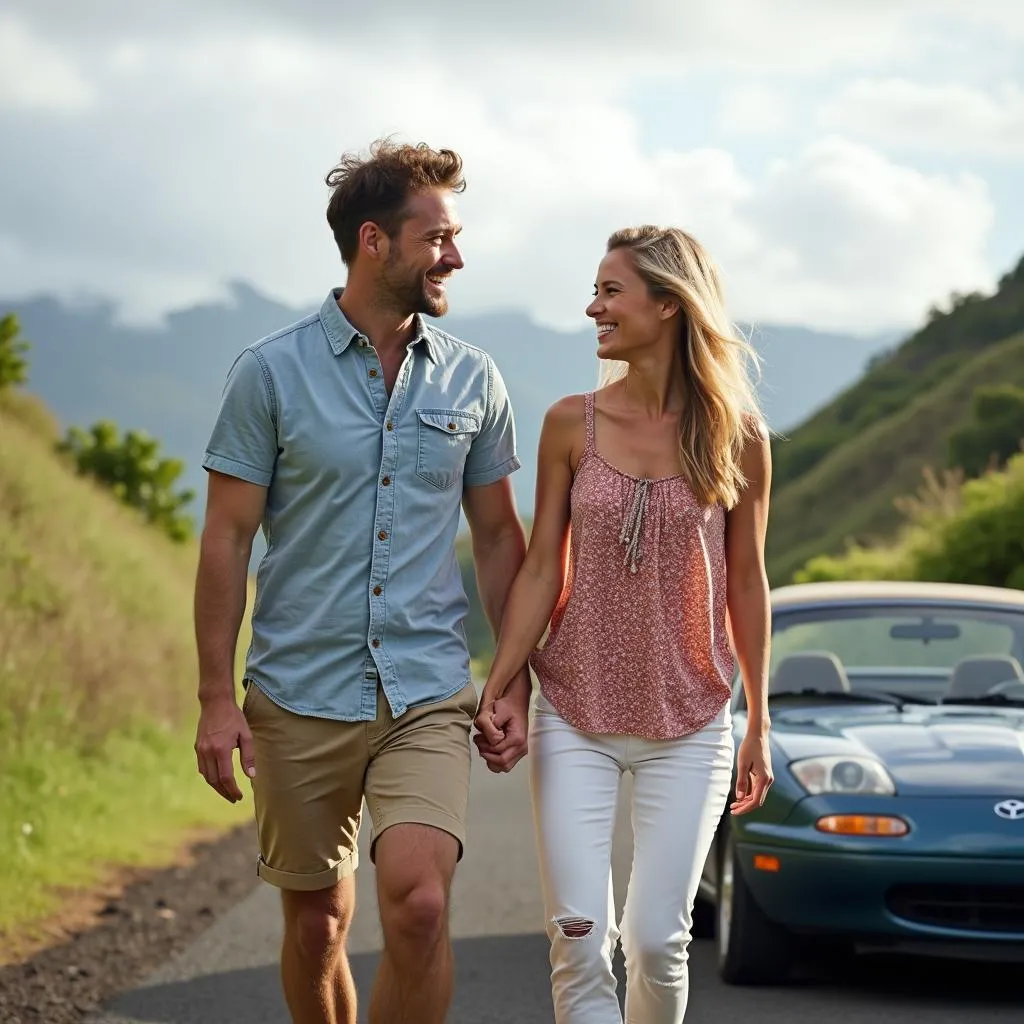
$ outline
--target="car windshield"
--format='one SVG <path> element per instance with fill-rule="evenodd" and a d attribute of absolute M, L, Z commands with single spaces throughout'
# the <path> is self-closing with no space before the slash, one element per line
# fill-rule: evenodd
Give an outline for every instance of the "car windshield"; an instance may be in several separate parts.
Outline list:
<path fill-rule="evenodd" d="M 1015 704 L 1024 700 L 1024 612 L 944 604 L 880 604 L 822 605 L 774 611 L 769 683 L 769 695 L 819 691 L 825 694 L 887 694 L 911 700 L 975 703 L 980 701 Z"/>

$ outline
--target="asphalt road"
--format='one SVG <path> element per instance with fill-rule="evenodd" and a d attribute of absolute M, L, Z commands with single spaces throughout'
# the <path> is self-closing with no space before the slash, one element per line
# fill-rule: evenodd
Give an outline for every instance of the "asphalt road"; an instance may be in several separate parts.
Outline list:
<path fill-rule="evenodd" d="M 539 896 L 525 761 L 509 776 L 495 777 L 480 766 L 474 774 L 467 853 L 457 873 L 452 916 L 457 978 L 449 1024 L 550 1024 L 553 1020 L 548 984 L 547 945 Z M 780 988 L 740 989 L 723 986 L 716 977 L 712 942 L 701 940 L 691 946 L 691 1000 L 686 1024 L 719 1024 L 724 1020 L 745 1020 L 755 1024 L 878 1024 L 981 1024 L 1024 1020 L 1024 986 L 1018 966 L 993 967 L 897 958 L 854 958 L 847 962 L 819 965 Z M 166 965 L 141 986 L 118 997 L 94 1024 L 289 1024 L 278 982 L 279 909 L 275 890 L 264 885 L 220 920 L 177 960 Z M 368 993 L 380 945 L 371 867 L 366 856 L 359 871 L 359 900 L 350 948 L 353 970 L 360 993 Z M 615 848 L 616 887 L 620 906 L 629 858 L 629 836 L 626 818 L 621 813 Z M 365 1021 L 365 998 L 359 1020 Z"/>

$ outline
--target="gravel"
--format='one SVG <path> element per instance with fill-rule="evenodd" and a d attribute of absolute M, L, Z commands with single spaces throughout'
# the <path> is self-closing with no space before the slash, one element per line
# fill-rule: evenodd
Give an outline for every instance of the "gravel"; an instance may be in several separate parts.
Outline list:
<path fill-rule="evenodd" d="M 70 1024 L 81 1021 L 108 999 L 133 985 L 190 944 L 221 913 L 239 901 L 257 885 L 255 829 L 248 824 L 220 838 L 191 844 L 173 866 L 158 871 L 125 873 L 116 885 L 107 885 L 101 894 L 76 894 L 47 929 L 55 939 L 48 945 L 0 966 L 0 1024 Z"/>

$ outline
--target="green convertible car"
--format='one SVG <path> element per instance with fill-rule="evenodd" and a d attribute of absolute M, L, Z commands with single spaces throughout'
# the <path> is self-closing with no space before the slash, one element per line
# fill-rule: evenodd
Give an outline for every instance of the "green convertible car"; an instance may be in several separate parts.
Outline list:
<path fill-rule="evenodd" d="M 771 750 L 775 780 L 763 808 L 742 817 L 724 815 L 703 873 L 694 930 L 716 933 L 721 977 L 733 984 L 782 982 L 802 948 L 831 946 L 996 960 L 1024 958 L 1024 592 L 975 586 L 880 582 L 795 585 L 774 590 L 770 683 Z M 737 682 L 733 704 L 737 745 L 745 731 L 744 694 Z"/>

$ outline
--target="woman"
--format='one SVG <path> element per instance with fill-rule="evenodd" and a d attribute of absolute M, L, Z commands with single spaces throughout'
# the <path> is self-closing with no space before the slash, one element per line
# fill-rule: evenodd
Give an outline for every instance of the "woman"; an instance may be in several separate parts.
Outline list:
<path fill-rule="evenodd" d="M 611 961 L 619 934 L 611 900 L 610 859 L 616 796 L 623 771 L 633 774 L 634 859 L 621 929 L 627 972 L 626 1019 L 630 1024 L 679 1024 L 687 1004 L 687 950 L 698 880 L 730 789 L 733 748 L 729 704 L 736 652 L 749 706 L 747 733 L 738 751 L 735 815 L 761 805 L 772 779 L 767 739 L 768 589 L 763 559 L 770 479 L 770 449 L 746 369 L 754 353 L 728 326 L 717 272 L 702 246 L 681 230 L 640 227 L 612 235 L 587 314 L 596 321 L 599 357 L 606 362 L 598 392 L 563 398 L 547 412 L 540 441 L 535 516 L 528 554 L 510 594 L 477 722 L 483 756 L 503 738 L 491 718 L 493 705 L 529 659 L 541 685 L 531 735 L 531 782 L 551 954 L 553 999 L 557 1024 L 622 1024 Z M 550 634 L 542 650 L 535 649 L 550 621 Z"/>

